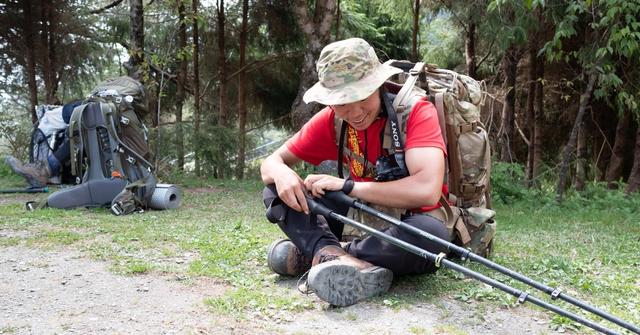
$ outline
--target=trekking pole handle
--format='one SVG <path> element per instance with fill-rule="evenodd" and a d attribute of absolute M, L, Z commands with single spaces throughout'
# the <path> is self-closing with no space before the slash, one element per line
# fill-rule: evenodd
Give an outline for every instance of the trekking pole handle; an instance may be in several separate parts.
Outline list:
<path fill-rule="evenodd" d="M 314 199 L 308 196 L 306 198 L 309 209 L 311 213 L 321 215 L 326 217 L 329 218 L 333 212 L 334 211 L 330 209 L 320 203 Z"/>
<path fill-rule="evenodd" d="M 324 196 L 323 197 L 334 202 L 344 204 L 350 206 L 348 207 L 353 207 L 356 201 L 357 200 L 353 198 L 341 191 L 326 191 Z"/>

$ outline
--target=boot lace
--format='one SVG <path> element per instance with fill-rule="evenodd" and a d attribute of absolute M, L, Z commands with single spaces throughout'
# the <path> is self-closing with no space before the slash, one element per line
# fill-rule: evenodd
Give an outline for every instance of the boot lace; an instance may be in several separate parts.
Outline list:
<path fill-rule="evenodd" d="M 307 295 L 314 293 L 312 289 L 308 286 L 308 275 L 310 270 L 308 270 L 297 280 L 297 288 L 300 293 Z M 340 256 L 333 254 L 323 254 L 319 256 L 319 260 L 318 264 L 319 264 L 337 259 Z"/>
<path fill-rule="evenodd" d="M 298 279 L 297 284 L 297 288 L 299 292 L 305 295 L 309 295 L 315 292 L 309 287 L 308 282 L 308 275 L 310 270 L 308 270 Z"/>

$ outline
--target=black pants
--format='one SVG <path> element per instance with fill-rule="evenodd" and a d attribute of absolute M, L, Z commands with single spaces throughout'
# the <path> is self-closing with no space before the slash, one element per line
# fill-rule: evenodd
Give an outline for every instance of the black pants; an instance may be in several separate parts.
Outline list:
<path fill-rule="evenodd" d="M 274 185 L 267 185 L 263 191 L 263 201 L 273 221 L 277 221 L 280 228 L 285 234 L 303 253 L 310 260 L 316 252 L 326 246 L 331 245 L 340 246 L 339 242 L 343 232 L 343 224 L 335 220 L 314 214 L 308 215 L 294 210 L 283 204 L 279 199 Z M 360 259 L 391 270 L 397 275 L 431 273 L 437 270 L 434 263 L 373 236 L 368 236 L 363 239 L 355 239 L 344 249 L 350 254 Z M 443 239 L 448 239 L 448 234 L 444 223 L 437 219 L 427 215 L 411 215 L 402 218 L 402 221 L 412 226 Z M 413 235 L 395 226 L 383 230 L 384 233 L 436 254 L 444 252 L 446 248 L 424 238 Z M 323 199 L 319 199 L 322 204 L 340 214 L 347 214 L 348 207 Z"/>

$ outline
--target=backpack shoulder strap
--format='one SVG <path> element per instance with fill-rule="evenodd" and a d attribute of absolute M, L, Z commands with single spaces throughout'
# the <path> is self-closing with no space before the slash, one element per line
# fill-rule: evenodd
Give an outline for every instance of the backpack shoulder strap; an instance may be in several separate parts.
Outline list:
<path fill-rule="evenodd" d="M 416 86 L 420 73 L 424 72 L 425 63 L 421 62 L 417 62 L 414 66 L 409 72 L 409 75 L 393 102 L 393 106 L 397 113 L 402 113 L 408 109 L 412 107 L 415 102 L 414 99 L 415 95 L 414 93 Z M 385 63 L 386 65 L 389 61 Z"/>
<path fill-rule="evenodd" d="M 76 142 L 79 138 L 80 144 L 80 153 L 78 158 L 74 151 L 71 154 L 71 169 L 72 175 L 76 176 L 81 178 L 81 162 L 83 154 L 82 125 L 82 116 L 87 105 L 86 103 L 85 103 L 74 108 L 71 116 L 69 124 L 68 133 L 70 144 L 71 149 L 74 150 L 76 149 Z"/>
<path fill-rule="evenodd" d="M 437 111 L 438 119 L 443 139 L 445 143 L 445 147 L 447 145 L 448 141 L 446 134 L 447 134 L 446 127 L 445 111 L 444 102 L 444 98 L 443 93 L 436 93 L 434 97 L 435 106 Z"/>
<path fill-rule="evenodd" d="M 407 121 L 414 105 L 419 101 L 423 100 L 427 95 L 426 91 L 415 84 L 418 82 L 420 74 L 424 71 L 425 63 L 416 63 L 410 71 L 408 77 L 400 89 L 400 90 L 391 104 L 398 116 L 398 120 L 401 138 L 403 142 L 406 140 L 406 129 Z M 391 132 L 388 122 L 385 127 L 383 141 L 383 148 L 388 150 L 392 148 L 391 141 Z M 384 63 L 390 65 L 396 61 L 390 60 Z"/>
<path fill-rule="evenodd" d="M 445 164 L 444 183 L 448 185 L 449 183 L 450 164 L 449 159 L 450 156 L 448 142 L 449 144 L 448 135 L 451 131 L 447 131 L 447 127 L 446 123 L 445 114 L 444 97 L 442 93 L 435 93 L 434 100 L 438 119 L 442 137 L 447 151 L 447 159 L 445 160 Z"/>

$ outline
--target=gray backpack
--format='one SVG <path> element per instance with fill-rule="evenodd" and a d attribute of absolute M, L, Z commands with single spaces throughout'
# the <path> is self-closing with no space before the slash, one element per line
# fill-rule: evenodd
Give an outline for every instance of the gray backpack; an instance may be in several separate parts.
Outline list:
<path fill-rule="evenodd" d="M 129 77 L 119 77 L 107 80 L 96 86 L 82 104 L 75 108 L 70 120 L 68 134 L 71 146 L 71 170 L 76 179 L 78 186 L 56 192 L 49 197 L 48 202 L 49 207 L 64 208 L 111 206 L 117 195 L 125 191 L 131 192 L 137 209 L 148 209 L 156 184 L 156 179 L 153 173 L 152 156 L 148 143 L 146 128 L 142 122 L 142 117 L 148 113 L 147 100 L 143 85 Z M 132 211 L 113 211 L 124 214 Z"/>

